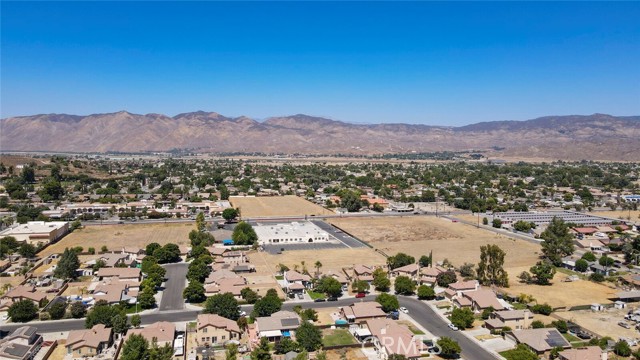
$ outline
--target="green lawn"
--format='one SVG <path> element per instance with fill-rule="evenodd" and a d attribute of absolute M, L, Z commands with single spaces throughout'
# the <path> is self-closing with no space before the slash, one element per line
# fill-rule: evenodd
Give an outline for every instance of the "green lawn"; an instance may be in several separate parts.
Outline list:
<path fill-rule="evenodd" d="M 568 333 L 563 333 L 565 334 L 561 334 L 565 337 L 566 340 L 570 342 L 583 341 L 583 340 L 579 338 Z"/>
<path fill-rule="evenodd" d="M 323 334 L 323 346 L 335 346 L 355 344 L 356 342 L 355 338 L 345 329 L 335 329 L 330 331 Z"/>
<path fill-rule="evenodd" d="M 307 291 L 308 295 L 314 300 L 320 298 L 325 298 L 324 294 L 308 290 Z"/>
<path fill-rule="evenodd" d="M 284 280 L 284 276 L 282 275 L 279 275 L 275 276 L 276 280 Z"/>

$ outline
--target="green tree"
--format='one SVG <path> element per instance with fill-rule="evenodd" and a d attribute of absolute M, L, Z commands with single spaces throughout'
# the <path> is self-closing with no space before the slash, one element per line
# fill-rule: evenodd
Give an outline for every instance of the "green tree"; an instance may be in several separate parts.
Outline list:
<path fill-rule="evenodd" d="M 457 308 L 452 311 L 450 318 L 451 322 L 456 326 L 461 329 L 472 328 L 474 320 L 474 315 L 472 310 L 468 308 Z"/>
<path fill-rule="evenodd" d="M 497 245 L 490 244 L 488 245 L 484 245 L 480 247 L 481 252 L 480 256 L 480 260 L 476 271 L 479 282 L 483 285 L 494 285 L 502 287 L 508 287 L 508 273 L 503 269 L 504 264 L 505 252 Z"/>
<path fill-rule="evenodd" d="M 441 273 L 436 276 L 436 280 L 437 284 L 441 287 L 447 287 L 449 284 L 454 283 L 457 281 L 457 277 L 454 271 L 446 271 Z"/>
<path fill-rule="evenodd" d="M 135 314 L 131 316 L 130 320 L 132 327 L 137 328 L 141 325 L 141 317 L 139 314 Z"/>
<path fill-rule="evenodd" d="M 27 258 L 32 258 L 35 256 L 36 252 L 36 248 L 32 245 L 26 242 L 23 242 L 18 249 L 18 252 L 22 257 Z"/>
<path fill-rule="evenodd" d="M 551 325 L 556 328 L 559 332 L 563 333 L 567 333 L 568 331 L 568 325 L 566 321 L 562 320 L 558 320 L 556 321 L 552 321 Z"/>
<path fill-rule="evenodd" d="M 255 291 L 248 287 L 241 289 L 241 297 L 249 304 L 255 304 L 259 299 L 259 295 Z"/>
<path fill-rule="evenodd" d="M 502 353 L 507 360 L 538 360 L 539 358 L 536 353 L 533 352 L 527 345 L 523 344 L 518 344 L 516 348 Z"/>
<path fill-rule="evenodd" d="M 49 177 L 51 178 L 47 178 L 43 184 L 42 188 L 39 192 L 40 197 L 45 201 L 53 201 L 62 199 L 65 192 L 59 181 L 54 178 Z"/>
<path fill-rule="evenodd" d="M 238 211 L 234 208 L 226 208 L 222 213 L 222 217 L 227 221 L 231 221 L 235 219 L 239 216 Z"/>
<path fill-rule="evenodd" d="M 357 212 L 363 207 L 362 202 L 358 193 L 353 191 L 344 191 L 341 197 L 340 202 L 340 206 L 347 209 L 348 212 Z"/>
<path fill-rule="evenodd" d="M 238 350 L 238 345 L 233 343 L 231 343 L 226 346 L 225 356 L 225 360 L 237 360 Z"/>
<path fill-rule="evenodd" d="M 553 308 L 548 304 L 546 303 L 544 304 L 537 304 L 531 307 L 531 311 L 536 314 L 549 315 L 553 312 Z"/>
<path fill-rule="evenodd" d="M 155 340 L 149 350 L 149 360 L 172 360 L 174 356 L 174 349 L 170 344 L 166 344 L 162 347 L 158 346 L 157 342 Z"/>
<path fill-rule="evenodd" d="M 336 279 L 332 277 L 328 276 L 324 276 L 316 283 L 316 291 L 326 294 L 329 297 L 337 297 L 342 294 L 342 284 Z"/>
<path fill-rule="evenodd" d="M 172 263 L 177 262 L 181 260 L 180 255 L 180 250 L 177 244 L 169 243 L 154 251 L 153 255 L 157 260 L 158 264 Z"/>
<path fill-rule="evenodd" d="M 535 281 L 538 285 L 549 285 L 550 281 L 555 276 L 556 270 L 554 266 L 550 263 L 546 261 L 540 261 L 535 265 L 530 268 L 530 273 L 534 275 Z"/>
<path fill-rule="evenodd" d="M 250 355 L 251 360 L 271 360 L 271 356 L 270 345 L 268 339 L 264 337 L 262 337 L 257 347 L 256 346 Z"/>
<path fill-rule="evenodd" d="M 606 267 L 610 267 L 614 265 L 615 261 L 614 259 L 604 254 L 604 255 L 600 257 L 599 261 L 598 261 L 601 266 Z"/>
<path fill-rule="evenodd" d="M 597 258 L 595 254 L 593 252 L 589 251 L 587 252 L 585 252 L 581 258 L 589 262 L 593 262 L 597 260 Z"/>
<path fill-rule="evenodd" d="M 298 343 L 292 340 L 291 338 L 286 337 L 275 343 L 274 349 L 276 354 L 285 354 L 291 351 L 298 351 L 300 347 Z"/>
<path fill-rule="evenodd" d="M 148 256 L 153 256 L 154 252 L 162 247 L 159 243 L 155 242 L 154 242 L 147 244 L 145 250 L 145 254 Z"/>
<path fill-rule="evenodd" d="M 627 341 L 623 340 L 619 340 L 614 346 L 613 350 L 616 355 L 624 357 L 627 357 L 631 355 L 632 351 Z"/>
<path fill-rule="evenodd" d="M 85 320 L 85 327 L 90 329 L 97 324 L 102 324 L 108 327 L 113 327 L 113 321 L 116 315 L 120 314 L 124 315 L 124 311 L 118 306 L 111 306 L 105 301 L 98 301 L 94 306 L 88 313 Z"/>
<path fill-rule="evenodd" d="M 198 231 L 202 232 L 206 231 L 206 226 L 205 217 L 203 212 L 201 212 L 197 214 L 196 219 L 196 227 L 198 230 Z"/>
<path fill-rule="evenodd" d="M 378 302 L 381 306 L 383 311 L 388 313 L 389 312 L 395 310 L 399 308 L 399 303 L 397 297 L 393 295 L 385 293 L 380 293 L 376 298 L 376 302 Z"/>
<path fill-rule="evenodd" d="M 183 297 L 187 302 L 192 303 L 200 303 L 206 300 L 204 285 L 200 282 L 191 280 L 188 285 L 183 291 Z"/>
<path fill-rule="evenodd" d="M 112 319 L 112 323 L 113 331 L 117 334 L 124 334 L 128 330 L 129 326 L 127 317 L 124 312 L 125 311 L 120 311 L 120 312 L 114 315 Z"/>
<path fill-rule="evenodd" d="M 49 307 L 48 312 L 52 320 L 56 320 L 61 319 L 64 317 L 66 310 L 66 303 L 62 302 L 57 302 L 55 303 Z"/>
<path fill-rule="evenodd" d="M 416 288 L 415 282 L 410 278 L 406 276 L 398 276 L 395 280 L 394 285 L 394 289 L 397 294 L 406 295 L 410 295 L 414 293 Z"/>
<path fill-rule="evenodd" d="M 82 302 L 78 301 L 71 303 L 71 305 L 70 310 L 71 314 L 74 319 L 83 318 L 86 314 L 87 311 L 85 306 Z"/>
<path fill-rule="evenodd" d="M 440 355 L 446 358 L 452 358 L 457 357 L 460 352 L 461 352 L 461 348 L 458 343 L 454 340 L 448 337 L 442 337 L 436 342 L 441 351 Z"/>
<path fill-rule="evenodd" d="M 322 334 L 319 328 L 312 324 L 308 322 L 303 322 L 297 329 L 295 333 L 297 341 L 302 349 L 310 352 L 318 349 L 322 347 Z"/>
<path fill-rule="evenodd" d="M 12 304 L 8 310 L 8 315 L 13 322 L 27 322 L 32 320 L 36 318 L 37 316 L 38 309 L 34 302 L 30 300 L 22 300 Z"/>
<path fill-rule="evenodd" d="M 73 251 L 66 247 L 60 259 L 54 272 L 54 276 L 58 278 L 65 279 L 72 279 L 76 278 L 76 272 L 80 265 L 77 253 Z"/>
<path fill-rule="evenodd" d="M 352 290 L 357 293 L 361 293 L 365 292 L 369 290 L 370 286 L 368 282 L 363 280 L 355 280 L 352 284 Z"/>
<path fill-rule="evenodd" d="M 148 360 L 149 356 L 149 345 L 147 340 L 141 335 L 135 334 L 131 334 L 125 342 L 122 348 L 120 358 L 122 360 Z"/>
<path fill-rule="evenodd" d="M 420 257 L 418 262 L 421 267 L 428 267 L 432 266 L 433 259 L 432 258 L 432 254 L 428 255 L 423 255 Z"/>
<path fill-rule="evenodd" d="M 156 303 L 155 296 L 154 298 L 155 292 L 151 287 L 147 287 L 142 290 L 138 297 L 138 303 L 142 309 L 150 309 L 154 307 L 155 307 Z"/>
<path fill-rule="evenodd" d="M 386 292 L 389 291 L 389 290 L 391 283 L 390 279 L 387 276 L 387 274 L 383 269 L 379 268 L 375 270 L 374 270 L 372 276 L 373 274 L 373 279 L 372 283 L 376 291 Z"/>
<path fill-rule="evenodd" d="M 269 289 L 264 297 L 258 300 L 254 305 L 254 309 L 252 313 L 252 318 L 260 317 L 264 317 L 269 316 L 274 313 L 281 310 L 283 300 L 278 297 L 277 292 L 273 289 Z"/>
<path fill-rule="evenodd" d="M 241 221 L 236 226 L 232 234 L 232 239 L 235 245 L 253 245 L 258 239 L 257 235 L 255 231 L 251 225 L 247 222 Z"/>
<path fill-rule="evenodd" d="M 205 302 L 203 313 L 213 314 L 217 314 L 228 319 L 235 320 L 239 319 L 239 315 L 240 309 L 238 303 L 233 294 L 229 293 L 225 293 L 223 294 L 217 294 L 208 298 Z"/>
<path fill-rule="evenodd" d="M 189 264 L 188 268 L 187 277 L 190 281 L 194 281 L 198 282 L 203 283 L 209 275 L 212 269 L 203 261 L 199 259 L 196 259 Z"/>
<path fill-rule="evenodd" d="M 545 326 L 545 325 L 542 321 L 538 320 L 534 320 L 531 324 L 531 326 L 533 329 L 544 328 Z"/>
<path fill-rule="evenodd" d="M 502 220 L 498 218 L 494 218 L 492 222 L 492 227 L 497 228 L 501 228 L 502 226 Z"/>
<path fill-rule="evenodd" d="M 435 292 L 433 288 L 429 286 L 425 285 L 422 285 L 417 288 L 417 293 L 418 299 L 423 300 L 431 300 L 435 298 Z"/>
<path fill-rule="evenodd" d="M 575 270 L 579 272 L 584 272 L 588 270 L 589 269 L 589 265 L 587 261 L 584 259 L 578 259 L 575 263 Z"/>
<path fill-rule="evenodd" d="M 573 236 L 570 232 L 569 228 L 561 218 L 554 217 L 544 232 L 539 236 L 544 240 L 542 243 L 542 252 L 544 257 L 550 261 L 556 266 L 562 266 L 562 258 L 570 255 L 574 253 Z"/>
<path fill-rule="evenodd" d="M 399 253 L 394 256 L 391 256 L 387 258 L 387 264 L 391 270 L 415 263 L 416 262 L 414 257 L 406 254 L 404 253 Z"/>

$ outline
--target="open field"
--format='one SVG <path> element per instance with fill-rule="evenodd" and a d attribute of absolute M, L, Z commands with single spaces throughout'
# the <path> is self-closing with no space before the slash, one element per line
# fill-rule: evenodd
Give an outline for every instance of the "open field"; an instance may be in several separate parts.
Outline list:
<path fill-rule="evenodd" d="M 614 296 L 616 292 L 620 291 L 603 284 L 600 284 L 585 280 L 581 280 L 572 282 L 563 282 L 567 275 L 557 272 L 552 282 L 552 286 L 543 286 L 531 284 L 522 284 L 517 281 L 517 276 L 523 271 L 529 271 L 529 267 L 524 266 L 519 268 L 512 268 L 508 269 L 511 287 L 504 290 L 511 295 L 527 294 L 531 295 L 536 299 L 538 303 L 547 303 L 554 307 L 568 307 L 582 305 L 589 305 L 593 303 L 611 303 L 610 298 Z"/>
<path fill-rule="evenodd" d="M 624 321 L 624 317 L 629 309 L 624 309 L 620 310 L 614 309 L 608 309 L 601 312 L 593 312 L 589 310 L 583 310 L 567 312 L 557 312 L 556 315 L 566 320 L 572 321 L 601 336 L 610 336 L 617 340 L 622 337 L 631 338 L 637 338 L 637 331 L 633 327 L 633 322 L 626 322 L 631 325 L 631 329 L 626 329 L 618 325 L 618 322 Z"/>
<path fill-rule="evenodd" d="M 446 258 L 457 267 L 465 262 L 478 263 L 481 245 L 495 244 L 501 247 L 506 253 L 505 268 L 534 265 L 538 257 L 539 246 L 534 244 L 509 238 L 503 235 L 497 234 L 460 223 L 454 223 L 445 218 L 407 216 L 409 217 L 377 218 L 352 218 L 332 219 L 328 222 L 336 225 L 355 236 L 389 255 L 393 255 L 399 252 L 404 252 L 418 258 L 422 255 L 427 255 L 433 250 L 434 261 L 441 261 Z"/>
<path fill-rule="evenodd" d="M 629 217 L 631 221 L 636 222 L 640 222 L 640 210 L 618 210 L 614 211 L 605 211 L 593 212 L 590 214 L 601 216 L 618 219 L 627 220 Z"/>
<path fill-rule="evenodd" d="M 189 244 L 188 233 L 194 229 L 194 224 L 173 223 L 175 224 L 135 224 L 92 226 L 79 229 L 68 235 L 58 242 L 46 248 L 38 254 L 41 257 L 47 256 L 54 253 L 62 253 L 66 247 L 82 246 L 85 250 L 89 247 L 94 247 L 98 252 L 104 244 L 110 250 L 120 249 L 125 246 L 137 246 L 143 248 L 148 244 L 152 242 L 156 242 L 162 245 L 167 243 L 184 244 Z"/>
<path fill-rule="evenodd" d="M 326 352 L 327 360 L 340 360 L 342 357 L 342 353 L 346 351 L 346 359 L 353 360 L 365 360 L 369 359 L 362 353 L 361 349 L 357 348 L 351 348 L 344 350 L 330 350 Z"/>
<path fill-rule="evenodd" d="M 278 255 L 274 255 L 264 252 L 259 252 L 267 264 L 268 271 L 275 272 L 277 266 L 281 263 L 293 269 L 297 266 L 299 271 L 302 271 L 303 260 L 307 269 L 313 275 L 315 271 L 314 265 L 316 261 L 322 262 L 321 272 L 333 271 L 337 273 L 342 271 L 343 267 L 351 267 L 356 264 L 383 265 L 387 262 L 384 257 L 369 248 L 353 248 L 349 249 L 343 248 L 338 249 L 326 249 L 321 251 L 315 250 L 306 250 L 286 251 Z M 260 261 L 252 259 L 252 263 L 257 265 Z"/>
<path fill-rule="evenodd" d="M 334 213 L 324 208 L 297 196 L 291 195 L 290 196 L 268 197 L 230 197 L 229 200 L 234 208 L 240 208 L 242 217 L 244 218 L 274 216 L 293 216 L 316 215 L 330 215 Z"/>

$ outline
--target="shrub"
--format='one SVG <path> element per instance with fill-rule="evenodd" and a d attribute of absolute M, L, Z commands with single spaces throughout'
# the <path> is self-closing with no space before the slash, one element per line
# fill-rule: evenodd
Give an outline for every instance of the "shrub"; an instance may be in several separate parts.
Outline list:
<path fill-rule="evenodd" d="M 538 304 L 534 305 L 531 309 L 533 313 L 545 315 L 550 315 L 553 311 L 552 307 L 548 304 L 544 303 L 546 304 Z"/>

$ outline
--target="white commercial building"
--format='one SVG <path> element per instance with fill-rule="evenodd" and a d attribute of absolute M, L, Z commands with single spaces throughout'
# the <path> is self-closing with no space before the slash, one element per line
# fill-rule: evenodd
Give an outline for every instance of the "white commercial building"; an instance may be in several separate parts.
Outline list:
<path fill-rule="evenodd" d="M 58 240 L 68 233 L 69 229 L 69 225 L 68 222 L 59 221 L 55 222 L 33 221 L 25 224 L 19 224 L 4 230 L 0 234 L 0 238 L 7 236 L 12 236 L 18 241 L 24 242 L 25 241 L 33 245 L 37 245 L 38 243 L 47 244 Z"/>
<path fill-rule="evenodd" d="M 258 225 L 253 227 L 258 237 L 258 241 L 260 245 L 280 243 L 304 243 L 327 242 L 331 239 L 328 233 L 313 223 L 305 221 L 306 222 L 279 223 Z"/>

